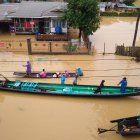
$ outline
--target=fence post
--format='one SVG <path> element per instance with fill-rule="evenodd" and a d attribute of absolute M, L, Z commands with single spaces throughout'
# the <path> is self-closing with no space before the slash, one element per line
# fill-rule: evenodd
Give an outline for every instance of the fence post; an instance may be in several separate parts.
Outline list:
<path fill-rule="evenodd" d="M 49 48 L 51 54 L 52 52 L 52 44 L 50 40 L 49 44 Z"/>
<path fill-rule="evenodd" d="M 105 41 L 104 44 L 104 50 L 103 55 L 105 55 Z"/>
<path fill-rule="evenodd" d="M 90 53 L 91 49 L 91 44 L 93 43 L 89 42 L 88 41 L 87 47 L 88 45 L 88 55 Z"/>
<path fill-rule="evenodd" d="M 28 40 L 27 38 L 27 44 L 28 50 L 28 54 L 31 55 L 32 53 L 31 41 L 30 37 Z"/>

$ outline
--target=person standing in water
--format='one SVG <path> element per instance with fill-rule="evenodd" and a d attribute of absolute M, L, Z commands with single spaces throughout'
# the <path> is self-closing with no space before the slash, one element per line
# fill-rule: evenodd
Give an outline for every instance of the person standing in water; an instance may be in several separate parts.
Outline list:
<path fill-rule="evenodd" d="M 26 65 L 22 65 L 25 67 L 26 67 L 26 74 L 29 76 L 31 73 L 31 64 L 28 60 Z"/>
<path fill-rule="evenodd" d="M 76 68 L 76 72 L 79 76 L 83 76 L 83 72 L 81 68 Z"/>
<path fill-rule="evenodd" d="M 125 77 L 117 84 L 122 86 L 120 86 L 120 91 L 121 93 L 125 93 L 126 92 L 127 82 L 127 78 Z"/>
<path fill-rule="evenodd" d="M 64 73 L 63 73 L 60 78 L 61 78 L 61 83 L 62 85 L 65 84 L 65 79 L 66 77 Z"/>
<path fill-rule="evenodd" d="M 78 74 L 76 72 L 76 74 L 74 78 L 73 83 L 74 87 L 76 84 L 77 86 L 78 78 L 81 80 Z"/>

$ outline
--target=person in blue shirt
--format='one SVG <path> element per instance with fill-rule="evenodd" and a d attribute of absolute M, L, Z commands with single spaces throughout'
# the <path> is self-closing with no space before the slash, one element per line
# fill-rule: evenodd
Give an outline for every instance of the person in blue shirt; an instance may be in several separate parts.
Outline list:
<path fill-rule="evenodd" d="M 81 68 L 76 68 L 76 74 L 80 75 L 78 76 L 83 76 L 83 72 Z"/>
<path fill-rule="evenodd" d="M 65 78 L 66 78 L 64 73 L 63 75 L 62 73 L 61 78 L 61 84 L 65 84 Z"/>
<path fill-rule="evenodd" d="M 125 77 L 117 84 L 120 85 L 120 91 L 121 93 L 125 93 L 126 92 L 127 82 L 127 78 Z"/>

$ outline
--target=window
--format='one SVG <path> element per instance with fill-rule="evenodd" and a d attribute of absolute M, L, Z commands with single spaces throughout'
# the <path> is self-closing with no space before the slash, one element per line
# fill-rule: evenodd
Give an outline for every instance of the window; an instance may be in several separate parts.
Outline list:
<path fill-rule="evenodd" d="M 66 28 L 66 22 L 64 21 L 59 20 L 55 19 L 53 19 L 52 22 L 52 27 L 55 28 L 57 26 L 59 26 L 63 28 Z"/>

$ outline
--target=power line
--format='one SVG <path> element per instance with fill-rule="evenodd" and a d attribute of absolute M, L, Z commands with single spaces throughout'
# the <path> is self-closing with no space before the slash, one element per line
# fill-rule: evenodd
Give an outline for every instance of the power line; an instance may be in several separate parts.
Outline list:
<path fill-rule="evenodd" d="M 106 61 L 107 60 L 107 61 L 114 60 L 118 61 L 118 60 L 114 59 L 102 59 L 88 60 L 62 60 L 64 59 L 60 60 L 55 60 L 43 59 L 39 59 L 37 60 L 33 60 L 29 62 L 33 62 L 44 61 L 102 61 L 102 60 Z M 20 61 L 0 61 L 1 62 L 27 62 L 27 60 L 22 61 L 24 60 Z M 119 59 L 119 61 L 121 60 L 132 60 L 130 59 Z"/>
<path fill-rule="evenodd" d="M 130 68 L 128 69 L 106 69 L 102 70 L 98 69 L 90 69 L 88 70 L 84 69 L 81 71 L 114 71 L 127 70 L 136 70 L 140 69 L 140 68 Z M 13 70 L 7 71 L 9 70 L 3 71 L 5 70 L 1 71 L 0 72 L 14 72 L 14 70 L 12 71 Z M 62 70 L 58 70 L 56 71 L 63 72 L 63 70 Z M 56 72 L 53 70 L 47 70 L 49 71 Z M 76 71 L 74 70 L 68 70 L 71 71 Z"/>

